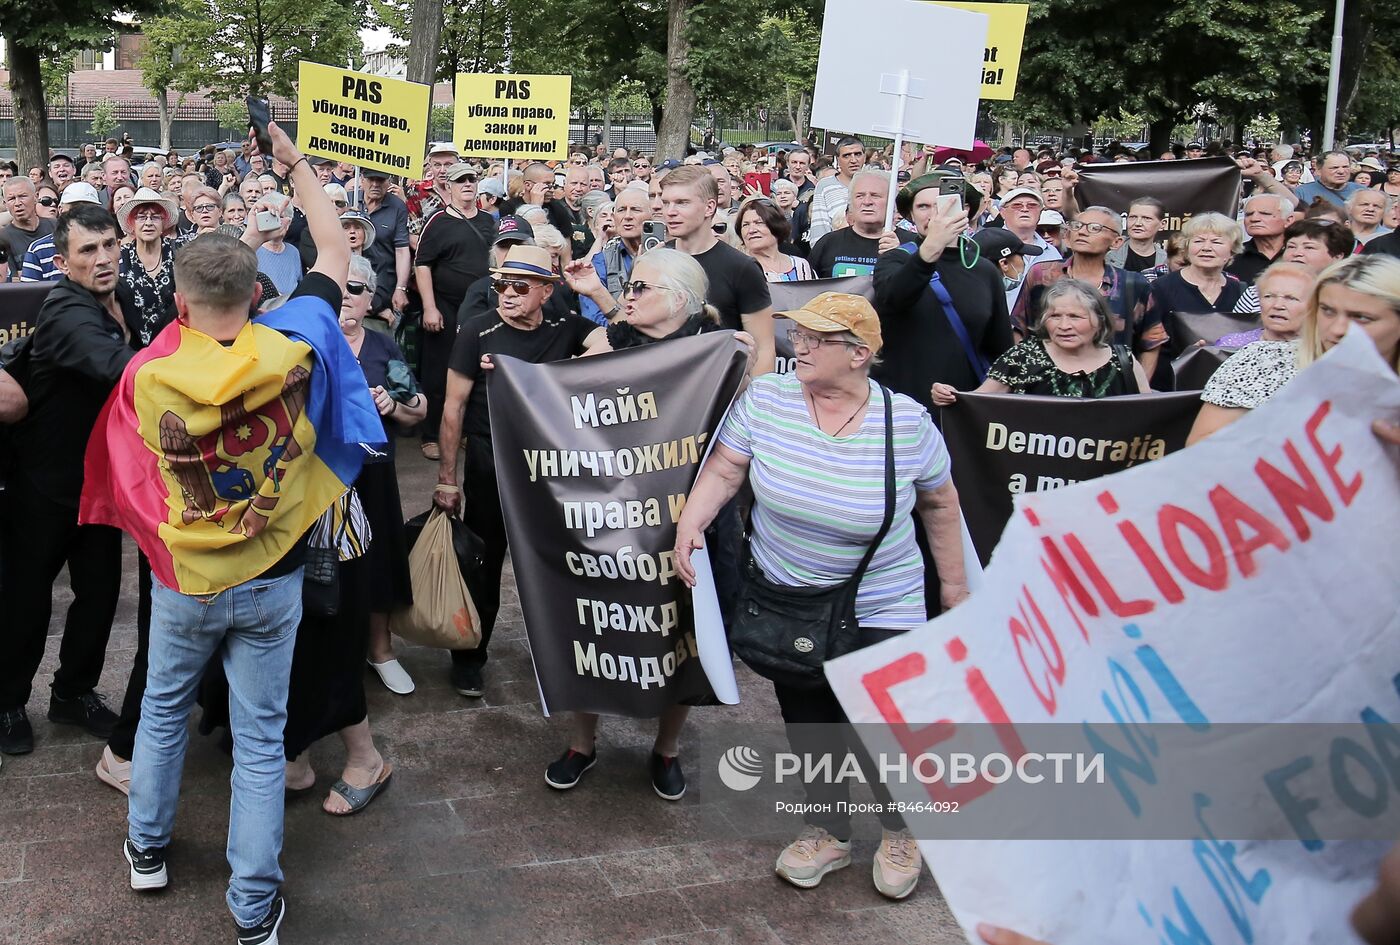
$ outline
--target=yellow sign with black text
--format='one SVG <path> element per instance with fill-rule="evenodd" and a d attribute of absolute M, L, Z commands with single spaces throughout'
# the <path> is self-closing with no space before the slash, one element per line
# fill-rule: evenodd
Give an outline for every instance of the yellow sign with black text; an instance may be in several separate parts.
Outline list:
<path fill-rule="evenodd" d="M 304 61 L 299 62 L 298 105 L 298 146 L 302 152 L 410 178 L 420 177 L 427 142 L 431 88 L 426 85 Z"/>
<path fill-rule="evenodd" d="M 464 157 L 552 160 L 567 159 L 570 111 L 571 75 L 525 75 L 460 73 L 456 76 L 453 141 Z"/>
<path fill-rule="evenodd" d="M 960 2 L 956 0 L 939 0 L 938 5 L 985 14 L 989 17 L 988 30 L 984 56 L 981 98 L 985 100 L 1013 100 L 1022 52 L 1029 5 L 1013 3 Z"/>

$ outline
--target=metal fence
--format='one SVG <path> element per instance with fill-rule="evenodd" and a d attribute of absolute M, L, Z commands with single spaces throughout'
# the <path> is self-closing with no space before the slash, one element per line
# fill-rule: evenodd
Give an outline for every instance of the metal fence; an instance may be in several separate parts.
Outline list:
<path fill-rule="evenodd" d="M 172 101 L 171 148 L 188 150 L 228 139 L 241 140 L 246 134 L 246 128 L 221 126 L 212 103 L 184 103 L 177 109 Z M 89 131 L 97 101 L 51 102 L 48 107 L 49 143 L 52 148 L 75 149 L 96 139 Z M 113 102 L 116 113 L 115 138 L 127 133 L 138 147 L 155 147 L 160 145 L 160 125 L 156 102 L 152 99 Z M 16 144 L 13 100 L 2 100 L 0 104 L 0 149 L 14 148 Z M 289 104 L 273 103 L 273 118 L 295 138 L 297 124 L 295 107 Z"/>

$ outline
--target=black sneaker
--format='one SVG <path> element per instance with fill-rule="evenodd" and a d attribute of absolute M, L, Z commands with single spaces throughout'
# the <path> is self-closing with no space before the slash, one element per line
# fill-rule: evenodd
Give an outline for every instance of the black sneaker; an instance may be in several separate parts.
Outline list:
<path fill-rule="evenodd" d="M 168 878 L 164 848 L 155 848 L 145 851 L 139 850 L 129 838 L 124 843 L 123 849 L 124 855 L 130 866 L 130 887 L 137 891 L 151 891 L 163 889 L 168 885 Z"/>
<path fill-rule="evenodd" d="M 582 778 L 583 774 L 596 764 L 597 756 L 596 748 L 592 753 L 585 755 L 570 748 L 558 759 L 549 765 L 546 771 L 545 780 L 550 787 L 559 790 L 567 790 L 576 786 Z"/>
<path fill-rule="evenodd" d="M 33 731 L 24 707 L 0 710 L 0 752 L 11 755 L 20 755 L 30 753 L 34 748 Z"/>
<path fill-rule="evenodd" d="M 650 773 L 652 785 L 657 795 L 669 801 L 679 801 L 686 792 L 687 784 L 677 757 L 666 757 L 653 751 L 650 758 Z"/>
<path fill-rule="evenodd" d="M 91 691 L 80 696 L 70 699 L 62 699 L 55 695 L 51 697 L 48 712 L 48 718 L 51 722 L 79 726 L 92 735 L 104 739 L 110 738 L 119 717 L 106 706 L 101 696 Z"/>
<path fill-rule="evenodd" d="M 258 925 L 251 927 L 237 926 L 238 934 L 237 945 L 278 945 L 278 928 L 285 917 L 286 906 L 284 897 L 279 892 L 273 899 L 268 914 Z"/>
<path fill-rule="evenodd" d="M 478 664 L 460 663 L 453 662 L 450 677 L 452 688 L 459 694 L 467 697 L 478 698 L 483 695 L 482 667 Z"/>

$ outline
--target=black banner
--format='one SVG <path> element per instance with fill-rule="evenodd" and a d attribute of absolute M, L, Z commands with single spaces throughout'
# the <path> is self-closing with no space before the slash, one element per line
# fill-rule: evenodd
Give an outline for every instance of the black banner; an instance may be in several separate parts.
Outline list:
<path fill-rule="evenodd" d="M 1235 351 L 1211 345 L 1193 347 L 1172 362 L 1171 366 L 1175 379 L 1175 389 L 1179 391 L 1202 391 L 1210 377 Z"/>
<path fill-rule="evenodd" d="M 0 283 L 0 346 L 31 333 L 34 329 L 38 314 L 49 292 L 56 283 L 51 281 L 29 283 Z"/>
<path fill-rule="evenodd" d="M 699 660 L 690 596 L 672 569 L 676 522 L 699 470 L 700 462 L 746 372 L 747 355 L 730 332 L 718 332 L 601 355 L 539 365 L 501 356 L 489 378 L 489 403 L 499 489 L 530 648 L 547 711 L 575 710 L 636 717 L 654 717 L 671 704 L 707 694 L 708 686 Z"/>
<path fill-rule="evenodd" d="M 788 337 L 788 330 L 792 323 L 789 319 L 782 317 L 781 313 L 798 309 L 811 299 L 825 292 L 838 292 L 863 296 L 874 304 L 873 278 L 868 275 L 772 283 L 769 287 L 774 312 L 775 356 L 775 373 L 792 373 L 795 355 Z"/>
<path fill-rule="evenodd" d="M 1088 165 L 1078 168 L 1079 181 L 1076 187 L 1076 199 L 1080 208 L 1096 205 L 1111 208 L 1126 217 L 1131 201 L 1145 195 L 1162 201 L 1166 209 L 1165 222 L 1159 238 L 1164 239 L 1181 228 L 1193 214 L 1214 211 L 1235 218 L 1239 208 L 1241 173 L 1232 158 L 1215 157 L 1187 160 L 1134 162 Z"/>
<path fill-rule="evenodd" d="M 1200 406 L 1198 393 L 1151 394 L 1086 400 L 1042 396 L 960 393 L 955 405 L 941 410 L 941 425 L 951 461 L 953 477 L 969 532 L 983 564 L 987 564 L 1012 513 L 1014 494 L 1052 489 L 1116 472 L 1182 449 Z"/>

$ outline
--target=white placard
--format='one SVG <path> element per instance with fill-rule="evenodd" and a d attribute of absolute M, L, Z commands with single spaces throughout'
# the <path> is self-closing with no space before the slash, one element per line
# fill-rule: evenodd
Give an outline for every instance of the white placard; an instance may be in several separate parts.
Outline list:
<path fill-rule="evenodd" d="M 1021 495 L 979 591 L 958 608 L 918 630 L 827 664 L 827 676 L 852 722 L 909 722 L 909 727 L 863 726 L 871 752 L 931 750 L 981 722 L 1006 720 L 998 735 L 1046 722 L 1077 733 L 1083 722 L 1123 726 L 1123 718 L 1207 728 L 1233 723 L 1357 723 L 1369 718 L 1400 719 L 1400 582 L 1396 581 L 1394 536 L 1400 531 L 1400 455 L 1371 434 L 1370 422 L 1400 412 L 1400 381 L 1356 329 L 1262 407 L 1196 446 L 1120 473 L 1051 491 Z M 1328 784 L 1329 760 L 1300 747 L 1298 762 L 1279 768 L 1276 759 L 1240 752 L 1228 760 L 1254 790 L 1267 783 L 1259 813 L 1288 817 L 1289 838 L 1226 843 L 1232 824 L 1220 824 L 1220 842 L 1205 835 L 1163 840 L 920 840 L 921 848 L 951 908 L 973 942 L 976 923 L 991 922 L 1060 945 L 1115 942 L 1338 943 L 1357 941 L 1346 920 L 1352 905 L 1376 882 L 1376 862 L 1395 836 L 1352 795 Z M 997 799 L 1001 786 L 979 781 L 961 786 L 889 783 L 894 799 L 912 805 L 958 789 L 963 817 Z M 1144 810 L 1188 810 L 1202 794 L 1174 789 L 1170 777 L 1125 778 Z M 1334 839 L 1304 844 L 1308 826 L 1329 818 L 1376 842 Z M 1198 777 L 1165 752 L 1141 769 Z M 1202 819 L 1203 824 L 1233 798 L 1217 795 Z"/>
<path fill-rule="evenodd" d="M 989 20 L 986 15 L 912 0 L 827 0 L 811 119 L 813 126 L 852 133 L 897 138 L 900 76 L 907 69 L 910 91 L 903 110 L 903 137 L 918 142 L 970 149 L 974 141 L 978 103 L 982 87 L 982 65 Z"/>

